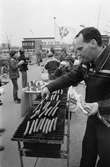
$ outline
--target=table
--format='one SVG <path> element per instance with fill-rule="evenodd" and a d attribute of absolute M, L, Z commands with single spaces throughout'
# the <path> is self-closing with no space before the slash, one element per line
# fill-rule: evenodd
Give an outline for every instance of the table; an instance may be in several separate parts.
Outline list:
<path fill-rule="evenodd" d="M 41 92 L 39 91 L 34 91 L 32 90 L 28 91 L 27 88 L 23 88 L 22 90 L 21 105 L 21 117 L 23 117 L 29 113 L 31 111 L 33 103 L 33 100 L 39 96 L 41 96 Z"/>

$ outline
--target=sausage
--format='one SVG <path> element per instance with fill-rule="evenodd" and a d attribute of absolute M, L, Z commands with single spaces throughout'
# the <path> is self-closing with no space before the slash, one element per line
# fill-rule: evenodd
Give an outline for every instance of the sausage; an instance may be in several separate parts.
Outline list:
<path fill-rule="evenodd" d="M 30 127 L 29 134 L 31 134 L 32 133 L 35 121 L 34 119 L 31 125 L 31 129 Z"/>
<path fill-rule="evenodd" d="M 56 92 L 59 94 L 60 93 L 60 89 Z"/>
<path fill-rule="evenodd" d="M 51 115 L 54 110 L 54 106 L 48 114 L 48 116 L 52 116 Z"/>
<path fill-rule="evenodd" d="M 42 130 L 43 125 L 46 119 L 46 117 L 44 117 L 41 124 L 39 129 Z"/>
<path fill-rule="evenodd" d="M 34 125 L 34 129 L 33 132 L 37 131 L 36 130 L 36 128 L 38 121 L 38 119 L 36 119 L 36 121 Z"/>
<path fill-rule="evenodd" d="M 34 110 L 35 114 L 31 116 L 31 120 L 32 119 L 37 115 L 40 113 L 44 100 L 41 104 L 39 109 L 35 111 Z M 49 102 L 50 103 L 46 105 L 48 105 L 51 103 Z"/>
<path fill-rule="evenodd" d="M 30 125 L 30 121 L 28 121 L 26 127 L 24 134 L 25 136 L 28 132 L 29 126 Z"/>
<path fill-rule="evenodd" d="M 47 131 L 51 132 L 52 131 L 52 127 L 55 119 L 53 118 L 51 121 L 49 128 L 49 130 Z"/>
<path fill-rule="evenodd" d="M 49 126 L 51 122 L 52 121 L 48 119 L 48 121 L 45 132 L 47 135 L 49 128 Z"/>
<path fill-rule="evenodd" d="M 44 98 L 37 106 L 33 111 L 34 112 L 40 108 L 45 100 Z"/>
<path fill-rule="evenodd" d="M 48 122 L 48 118 L 47 118 L 43 127 L 43 128 L 42 132 L 45 133 L 45 130 Z"/>
<path fill-rule="evenodd" d="M 61 96 L 63 94 L 63 90 L 62 88 L 60 94 L 61 92 Z"/>
<path fill-rule="evenodd" d="M 60 101 L 61 100 L 57 101 L 56 105 L 54 106 L 55 108 L 59 105 Z"/>
<path fill-rule="evenodd" d="M 57 118 L 58 120 L 57 116 L 54 121 L 54 125 L 53 130 L 54 132 L 56 130 Z"/>
<path fill-rule="evenodd" d="M 43 107 L 43 110 L 48 106 L 48 102 L 47 101 Z"/>
<path fill-rule="evenodd" d="M 39 105 L 31 112 L 34 112 L 40 107 L 41 103 L 37 104 Z"/>
<path fill-rule="evenodd" d="M 59 100 L 52 109 L 48 115 L 49 117 L 58 105 L 59 105 L 60 101 L 61 100 Z"/>
<path fill-rule="evenodd" d="M 36 132 L 38 132 L 43 119 L 40 119 L 40 120 L 36 129 Z"/>
<path fill-rule="evenodd" d="M 56 92 L 54 100 L 56 100 L 58 96 L 58 94 Z"/>
<path fill-rule="evenodd" d="M 56 101 L 60 100 L 59 99 L 59 94 L 57 94 Z"/>
<path fill-rule="evenodd" d="M 40 110 L 38 110 L 29 118 L 32 119 L 37 115 L 39 114 Z"/>
<path fill-rule="evenodd" d="M 53 93 L 57 94 L 57 90 L 53 92 Z"/>
<path fill-rule="evenodd" d="M 40 118 L 46 111 L 45 109 L 38 117 Z"/>
<path fill-rule="evenodd" d="M 51 98 L 51 102 L 53 99 L 54 93 L 53 95 L 52 93 Z"/>
<path fill-rule="evenodd" d="M 48 108 L 45 114 L 45 116 L 48 115 L 49 111 L 52 109 L 52 105 L 49 109 Z"/>
<path fill-rule="evenodd" d="M 53 117 L 58 109 L 58 107 L 56 107 L 53 112 L 52 115 Z"/>
<path fill-rule="evenodd" d="M 53 94 L 53 100 L 55 100 L 55 98 L 56 94 Z"/>
<path fill-rule="evenodd" d="M 49 106 L 51 102 L 50 100 L 49 102 L 46 103 L 48 103 L 46 107 L 44 109 L 46 110 Z"/>

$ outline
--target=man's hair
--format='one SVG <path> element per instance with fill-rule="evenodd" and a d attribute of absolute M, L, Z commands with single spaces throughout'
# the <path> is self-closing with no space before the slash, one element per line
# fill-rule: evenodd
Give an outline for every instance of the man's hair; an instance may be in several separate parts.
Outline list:
<path fill-rule="evenodd" d="M 98 31 L 99 30 L 93 27 L 87 27 L 83 29 L 75 36 L 75 38 L 79 37 L 80 33 L 81 35 L 82 33 L 84 42 L 88 42 L 87 43 L 91 41 L 93 39 L 95 39 L 99 47 L 100 46 L 102 45 L 102 38 L 100 32 Z"/>

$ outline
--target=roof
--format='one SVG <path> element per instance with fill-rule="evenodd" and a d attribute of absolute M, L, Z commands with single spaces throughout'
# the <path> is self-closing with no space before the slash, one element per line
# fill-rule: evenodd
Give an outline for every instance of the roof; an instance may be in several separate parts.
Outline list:
<path fill-rule="evenodd" d="M 55 39 L 55 37 L 39 37 L 37 38 L 24 38 L 24 40 L 37 40 L 50 39 Z"/>

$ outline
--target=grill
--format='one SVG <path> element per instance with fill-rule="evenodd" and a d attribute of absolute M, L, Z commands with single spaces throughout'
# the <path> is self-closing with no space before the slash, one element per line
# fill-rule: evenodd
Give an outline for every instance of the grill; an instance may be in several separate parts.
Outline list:
<path fill-rule="evenodd" d="M 42 100 L 41 101 L 37 106 L 33 106 L 31 111 L 24 119 L 15 132 L 12 138 L 13 141 L 17 141 L 18 143 L 18 148 L 20 153 L 20 157 L 21 167 L 23 167 L 23 162 L 22 157 L 23 155 L 27 156 L 36 157 L 43 157 L 56 158 L 60 158 L 61 156 L 61 144 L 65 143 L 64 142 L 65 128 L 65 122 L 67 107 L 66 102 L 67 104 L 67 89 L 63 89 L 65 90 L 60 90 L 53 92 L 46 100 L 46 98 Z M 41 124 L 45 126 L 45 123 L 43 123 L 43 120 L 49 120 L 50 122 L 49 126 L 50 125 L 52 121 L 52 119 L 54 123 L 57 119 L 55 128 L 54 129 L 55 122 L 53 125 L 53 129 L 52 127 L 50 132 L 48 127 L 46 131 L 43 131 L 45 128 L 38 128 L 34 125 L 37 119 L 37 123 L 38 127 L 39 127 L 40 122 L 42 119 L 42 123 Z M 45 111 L 44 108 L 46 108 L 46 104 L 51 107 L 51 108 L 50 112 L 48 107 Z M 30 129 L 26 131 L 26 130 L 28 122 L 29 122 Z M 54 111 L 56 107 L 57 105 L 57 110 L 54 112 Z M 33 126 L 33 130 L 29 130 L 32 129 Z M 21 143 L 22 141 L 22 145 L 21 147 Z M 52 114 L 53 112 L 55 113 L 54 114 Z M 48 109 L 49 112 L 47 112 Z M 51 112 L 52 109 L 52 113 Z M 34 128 L 35 126 L 35 130 Z"/>

